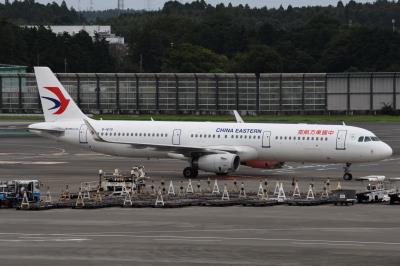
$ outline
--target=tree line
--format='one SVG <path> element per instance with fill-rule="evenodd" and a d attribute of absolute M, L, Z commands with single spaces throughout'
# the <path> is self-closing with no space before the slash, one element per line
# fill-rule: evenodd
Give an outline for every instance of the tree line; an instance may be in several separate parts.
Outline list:
<path fill-rule="evenodd" d="M 174 1 L 166 3 L 161 11 L 127 14 L 104 21 L 112 24 L 114 30 L 128 39 L 129 43 L 130 68 L 136 71 L 142 70 L 148 72 L 332 72 L 355 71 L 400 71 L 400 34 L 398 30 L 393 31 L 392 18 L 400 24 L 400 3 L 381 0 L 374 3 L 361 4 L 351 1 L 346 5 L 339 1 L 336 6 L 320 7 L 303 7 L 295 8 L 290 6 L 270 9 L 266 8 L 251 8 L 245 5 L 236 6 L 220 4 L 213 7 L 202 0 L 184 4 Z"/>
<path fill-rule="evenodd" d="M 345 5 L 340 1 L 334 6 L 321 7 L 251 8 L 246 5 L 234 6 L 230 4 L 209 5 L 204 0 L 200 0 L 185 4 L 175 1 L 167 2 L 162 9 L 155 11 L 120 12 L 115 10 L 92 12 L 78 12 L 67 7 L 65 3 L 43 5 L 31 0 L 0 3 L 0 63 L 22 64 L 31 67 L 38 64 L 48 65 L 60 73 L 66 69 L 71 72 L 247 72 L 251 73 L 276 72 L 336 72 L 359 71 L 400 71 L 400 26 L 400 2 L 379 0 L 374 3 L 359 3 L 352 1 Z M 108 43 L 98 38 L 93 40 L 86 33 L 82 32 L 74 36 L 65 35 L 57 36 L 44 27 L 34 28 L 22 28 L 16 25 L 34 24 L 38 25 L 59 24 L 83 24 L 111 24 L 114 32 L 125 37 L 128 47 L 127 52 L 115 52 Z"/>

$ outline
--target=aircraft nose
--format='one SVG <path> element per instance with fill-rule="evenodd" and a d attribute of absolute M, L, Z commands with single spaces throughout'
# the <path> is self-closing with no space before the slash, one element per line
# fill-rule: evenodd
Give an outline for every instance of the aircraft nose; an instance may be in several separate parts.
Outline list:
<path fill-rule="evenodd" d="M 380 151 L 380 155 L 385 158 L 388 158 L 392 156 L 393 152 L 392 148 L 387 144 L 386 143 L 382 143 Z"/>

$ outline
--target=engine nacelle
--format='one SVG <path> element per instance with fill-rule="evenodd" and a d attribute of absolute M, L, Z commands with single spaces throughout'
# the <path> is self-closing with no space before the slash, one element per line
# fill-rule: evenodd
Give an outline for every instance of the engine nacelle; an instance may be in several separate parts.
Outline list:
<path fill-rule="evenodd" d="M 216 154 L 206 155 L 202 156 L 193 162 L 194 166 L 201 170 L 222 174 L 226 174 L 227 173 L 236 171 L 239 167 L 240 163 L 240 157 L 237 155 L 229 153 L 224 154 Z"/>
<path fill-rule="evenodd" d="M 243 162 L 242 163 L 242 164 L 253 168 L 272 169 L 276 169 L 281 168 L 284 164 L 284 162 L 280 162 L 271 160 L 251 160 Z"/>

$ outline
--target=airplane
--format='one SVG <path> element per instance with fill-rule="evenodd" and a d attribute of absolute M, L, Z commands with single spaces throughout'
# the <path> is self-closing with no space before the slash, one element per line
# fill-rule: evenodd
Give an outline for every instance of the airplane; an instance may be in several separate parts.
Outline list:
<path fill-rule="evenodd" d="M 36 76 L 45 122 L 37 123 L 29 125 L 29 131 L 39 135 L 85 148 L 101 153 L 118 156 L 144 158 L 170 158 L 184 160 L 190 165 L 183 170 L 183 177 L 188 178 L 193 178 L 197 176 L 199 170 L 224 175 L 237 171 L 241 164 L 257 168 L 269 168 L 281 165 L 285 162 L 316 163 L 345 163 L 343 179 L 351 181 L 352 175 L 349 168 L 352 163 L 360 163 L 377 161 L 389 158 L 392 154 L 391 147 L 379 139 L 370 131 L 357 127 L 342 125 L 262 123 L 245 123 L 237 112 L 235 112 L 237 123 L 231 122 L 183 122 L 161 121 L 120 121 L 95 120 L 85 115 L 79 108 L 51 70 L 47 67 L 35 67 L 34 71 Z"/>

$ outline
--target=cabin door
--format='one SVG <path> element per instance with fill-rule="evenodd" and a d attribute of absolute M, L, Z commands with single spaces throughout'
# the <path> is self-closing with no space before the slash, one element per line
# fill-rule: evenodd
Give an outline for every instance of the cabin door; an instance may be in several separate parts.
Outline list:
<path fill-rule="evenodd" d="M 346 149 L 345 142 L 346 142 L 347 130 L 339 130 L 337 134 L 336 145 L 336 149 L 339 150 L 344 150 Z"/>
<path fill-rule="evenodd" d="M 82 124 L 79 131 L 79 143 L 84 144 L 88 143 L 87 140 L 87 132 L 88 130 L 86 124 Z"/>
<path fill-rule="evenodd" d="M 174 129 L 173 133 L 172 144 L 175 145 L 180 145 L 181 129 Z"/>
<path fill-rule="evenodd" d="M 262 143 L 262 147 L 265 148 L 270 148 L 271 146 L 270 144 L 271 140 L 270 142 L 271 135 L 271 131 L 264 131 L 263 134 Z"/>

